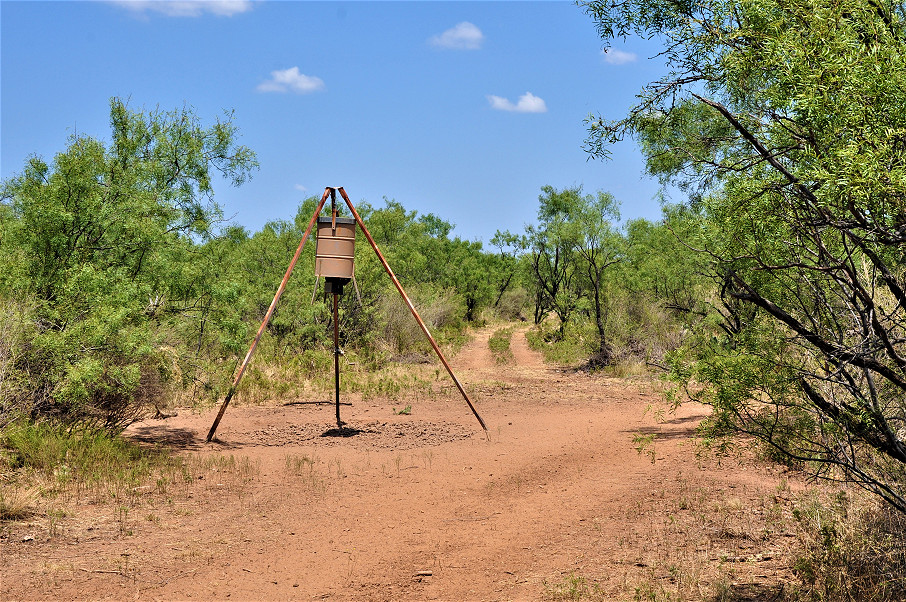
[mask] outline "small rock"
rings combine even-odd
[[[24,542],[32,541],[36,538],[32,535],[26,535],[24,536],[23,536],[21,541]]]

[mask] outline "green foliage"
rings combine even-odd
[[[477,320],[480,310],[490,304],[499,281],[506,278],[495,256],[485,253],[480,242],[471,242],[448,237],[454,226],[432,214],[420,216],[415,212],[407,212],[398,202],[385,199],[385,207],[377,210],[366,204],[357,208],[372,235],[394,271],[407,290],[414,284],[428,285],[435,289],[453,290],[462,300],[464,311],[461,318],[469,322]],[[365,282],[386,281],[382,268],[367,245],[362,245],[364,265],[360,265],[358,253],[356,272]]]
[[[49,165],[36,156],[29,159],[22,174],[4,183],[0,230],[0,300],[34,299],[29,316],[33,331],[27,348],[13,367],[28,382],[32,398],[25,409],[33,416],[54,416],[64,421],[87,423],[114,430],[126,425],[140,413],[142,403],[155,394],[161,366],[155,350],[155,324],[161,313],[204,302],[178,276],[186,276],[173,266],[184,267],[196,239],[209,236],[220,211],[211,199],[212,169],[239,185],[256,165],[253,152],[232,142],[236,134],[230,115],[206,129],[190,109],[145,114],[130,111],[121,100],[111,100],[111,141],[109,148],[92,138],[72,136],[67,148]]]
[[[503,364],[512,363],[514,359],[510,344],[513,332],[513,327],[497,329],[489,338],[488,345],[490,350],[497,364]]]
[[[557,315],[562,333],[585,297],[592,305],[599,336],[599,352],[605,364],[609,363],[612,352],[606,338],[607,302],[603,279],[607,269],[620,261],[622,239],[610,221],[619,219],[618,202],[608,193],[600,191],[595,195],[582,195],[580,186],[559,191],[551,186],[544,186],[539,197],[538,225],[528,225],[522,235],[497,231],[493,243],[501,248],[510,247],[523,259],[525,272],[535,300],[534,323],[540,324],[548,312],[552,311]]]
[[[0,426],[23,415],[115,431],[142,415],[150,404],[160,409],[170,402],[202,403],[223,396],[236,365],[264,316],[319,200],[305,199],[292,220],[270,222],[253,234],[238,226],[217,227],[221,212],[211,197],[213,171],[240,185],[257,165],[251,151],[234,143],[236,132],[231,115],[205,128],[190,109],[148,113],[132,112],[120,100],[111,101],[112,143],[76,136],[51,165],[32,157],[22,174],[4,183],[0,215],[0,374]],[[358,209],[440,345],[455,348],[463,342],[465,322],[473,321],[506,290],[513,275],[505,273],[506,259],[484,252],[480,243],[449,237],[454,226],[433,214],[420,216],[387,199],[383,208],[361,203]],[[330,365],[332,317],[326,297],[316,293],[313,270],[296,269],[263,336],[256,359],[238,393],[247,400],[298,395]],[[393,356],[427,356],[432,350],[368,244],[356,247],[356,288],[341,298],[340,344],[366,365],[376,369]],[[299,258],[299,266],[314,265],[314,238]],[[370,380],[361,386],[374,393],[376,385]]]
[[[27,344],[32,335],[33,324],[28,320],[33,310],[29,303],[23,300],[7,299],[0,297],[0,392],[0,430],[17,417],[25,413],[30,406],[31,384],[27,374],[16,367],[21,365],[27,355]]]
[[[663,39],[668,73],[643,91],[636,106],[622,119],[589,118],[588,152],[604,158],[611,143],[628,135],[637,137],[648,156],[648,172],[688,190],[687,223],[695,227],[680,236],[690,249],[697,249],[716,291],[695,334],[673,358],[677,379],[704,385],[701,396],[718,410],[717,421],[757,436],[779,456],[828,478],[856,482],[906,513],[906,446],[901,425],[906,416],[906,230],[906,145],[902,144],[906,126],[906,10],[901,2],[846,0],[841,1],[710,0],[695,5],[634,0],[616,4],[593,0],[583,4],[606,40],[631,33]]]
[[[581,195],[581,188],[558,190],[547,185],[539,199],[538,226],[528,226],[522,236],[499,231],[492,242],[502,250],[511,249],[516,258],[520,283],[533,296],[535,324],[541,329],[533,337],[537,349],[542,349],[549,360],[573,365],[584,360],[585,368],[595,370],[617,365],[655,366],[662,368],[665,355],[681,344],[685,327],[698,321],[705,313],[702,298],[710,288],[703,276],[704,261],[688,253],[678,236],[698,230],[697,216],[682,208],[666,206],[664,220],[657,224],[642,220],[630,221],[623,230],[615,226],[619,216],[617,201],[609,194],[600,191],[594,195]],[[550,312],[556,315],[555,323],[545,320]]]

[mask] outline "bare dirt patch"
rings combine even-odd
[[[275,425],[256,430],[248,434],[247,439],[250,445],[283,446],[289,445],[348,446],[361,450],[391,449],[400,450],[436,446],[449,442],[468,438],[474,435],[474,428],[440,422],[418,421],[392,423],[379,421],[358,422],[354,427],[338,428],[334,426],[325,430],[323,424]]]
[[[789,517],[791,497],[803,487],[795,478],[747,459],[719,462],[698,456],[691,438],[707,408],[685,405],[675,414],[659,414],[660,396],[647,386],[549,367],[526,346],[522,329],[513,335],[514,365],[496,366],[488,350],[486,329],[458,354],[452,364],[490,427],[487,438],[455,390],[438,380],[436,396],[414,403],[410,415],[397,415],[398,401],[350,397],[341,409],[347,430],[337,433],[333,406],[322,399],[267,406],[234,406],[227,412],[213,444],[203,442],[215,410],[134,424],[127,434],[147,444],[163,443],[198,463],[232,456],[235,467],[214,463],[201,478],[165,493],[151,491],[125,513],[113,504],[70,503],[51,529],[45,519],[6,524],[0,543],[0,599],[285,600],[495,600],[587,599],[710,600],[731,592],[737,600],[777,600],[791,575],[794,535]]]

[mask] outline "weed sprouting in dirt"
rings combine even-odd
[[[583,600],[602,601],[607,599],[598,584],[574,573],[567,573],[560,581],[554,582],[549,582],[546,580],[543,582],[545,599],[558,602],[563,601],[579,601]]]
[[[651,433],[647,434],[641,433],[635,433],[633,436],[633,445],[638,454],[640,455],[644,454],[648,456],[652,464],[654,464],[656,460],[656,452],[654,446],[654,442],[656,438],[656,433]]]
[[[36,503],[39,494],[36,488],[15,484],[11,486],[6,486],[0,485],[0,521],[19,521],[28,519],[35,513]]]
[[[328,479],[320,474],[315,467],[319,461],[316,456],[290,454],[285,457],[285,470],[288,475],[299,480],[304,487],[311,493],[316,494],[323,494],[327,488]],[[337,466],[338,470],[342,467],[338,462]]]
[[[186,464],[188,470],[185,474],[198,474],[209,486],[222,491],[235,493],[241,499],[253,482],[257,480],[260,474],[260,460],[253,461],[246,456],[224,455],[217,455],[207,456],[195,455],[187,457]]]
[[[291,454],[286,456],[285,463],[286,472],[298,476],[307,476],[314,472],[314,466],[317,460],[314,456],[311,457],[307,455],[297,455]]]

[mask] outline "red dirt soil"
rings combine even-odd
[[[52,529],[45,520],[6,524],[0,544],[0,600],[521,600],[564,599],[574,593],[597,599],[713,599],[722,590],[744,600],[773,599],[791,578],[790,488],[802,489],[797,480],[751,460],[699,458],[692,437],[707,408],[691,403],[670,414],[653,386],[548,367],[526,344],[523,331],[517,330],[511,342],[515,363],[497,366],[486,345],[492,329],[480,330],[451,363],[489,426],[488,438],[443,373],[435,396],[412,403],[411,415],[396,415],[400,402],[351,396],[341,412],[353,434],[334,436],[334,405],[313,400],[229,408],[213,444],[203,442],[216,410],[144,422],[131,426],[126,435],[147,442],[163,442],[200,463],[218,456],[234,456],[242,468],[213,469],[182,490],[162,494],[149,492],[140,505],[123,513],[115,503],[73,505]],[[656,434],[652,445],[640,446],[634,436]]]

